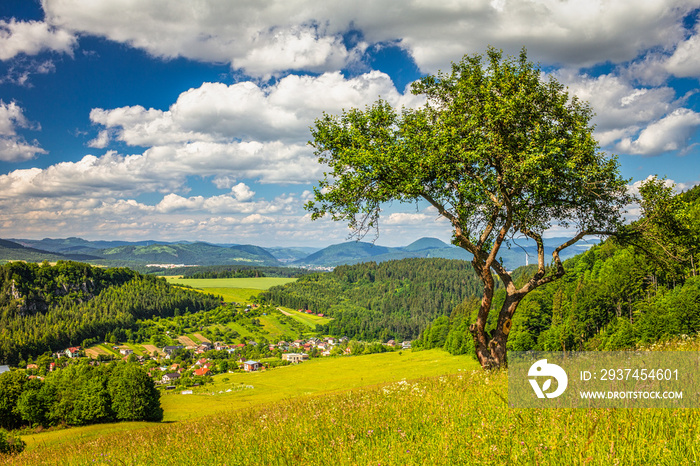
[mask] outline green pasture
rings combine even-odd
[[[121,356],[118,350],[113,350],[112,345],[106,344],[97,344],[96,347],[108,353],[117,357]]]
[[[278,310],[285,312],[291,317],[305,325],[313,329],[318,325],[322,325],[327,323],[331,319],[327,317],[320,317],[314,314],[309,314],[288,308],[282,307],[278,307]]]
[[[452,356],[442,351],[432,350],[420,352],[404,351],[361,356],[313,359],[297,365],[287,366],[265,371],[250,373],[221,374],[214,377],[215,384],[198,388],[194,395],[182,395],[169,392],[160,399],[165,412],[164,421],[176,421],[213,413],[247,407],[302,396],[344,390],[406,379],[457,372],[461,369],[477,369],[477,364],[472,358],[464,356]],[[240,385],[253,385],[254,389],[236,391]]]
[[[204,292],[222,296],[225,302],[230,303],[234,302],[237,303],[251,303],[256,296],[264,290],[249,288],[206,288],[201,290]]]
[[[207,293],[222,296],[225,302],[249,303],[262,291],[274,286],[280,285],[295,281],[295,278],[260,277],[258,278],[233,278],[211,279],[188,279],[177,276],[165,276],[169,283],[176,285],[189,286]]]
[[[44,448],[40,442],[33,450],[5,462],[15,464],[139,464],[158,465],[191,464],[194,457],[199,465],[244,464],[289,465],[482,465],[666,465],[697,464],[700,460],[700,413],[695,409],[511,409],[507,403],[508,372],[492,373],[481,371],[471,359],[445,356],[436,350],[417,353],[396,353],[347,358],[348,367],[340,359],[277,369],[264,373],[238,374],[192,395],[167,395],[162,398],[170,417],[176,414],[183,421],[120,432],[113,432],[87,440],[77,428],[72,442]],[[236,384],[254,387],[221,394],[217,392]],[[268,387],[273,379],[284,385],[274,392]]]
[[[281,323],[278,319],[276,315],[269,315],[263,316],[258,318],[265,332],[270,335],[267,339],[275,339],[287,334],[294,334],[294,332],[291,332],[288,326]]]
[[[260,372],[246,373],[221,374],[213,377],[214,383],[196,389],[193,395],[183,395],[178,392],[164,391],[160,401],[164,411],[164,422],[191,420],[202,416],[241,409],[298,397],[346,390],[354,388],[425,376],[452,373],[477,367],[473,359],[463,356],[452,356],[443,351],[432,350],[419,352],[406,351],[359,356],[314,359],[297,365],[286,366]],[[103,435],[108,435],[118,430],[140,429],[158,425],[139,422],[131,423],[106,424],[72,428],[23,436],[29,450],[42,451],[47,447],[65,443],[73,444],[76,440],[86,440]]]

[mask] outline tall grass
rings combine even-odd
[[[451,375],[397,382],[379,387],[358,389],[339,394],[289,400],[253,408],[125,433],[118,433],[75,445],[25,453],[13,460],[18,464],[50,464],[207,465],[410,465],[523,464],[551,465],[574,464],[614,465],[641,464],[691,464],[700,460],[700,417],[697,410],[551,409],[535,410],[510,409],[507,405],[507,373],[491,374],[475,370]]]

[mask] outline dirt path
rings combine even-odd
[[[276,309],[285,315],[288,316],[292,316],[292,314],[279,308]]]

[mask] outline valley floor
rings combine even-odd
[[[452,359],[439,352],[427,351],[413,354],[389,355],[412,365],[409,376],[417,374],[426,368],[442,368],[445,374],[323,394],[325,381],[335,379],[338,374],[324,378],[318,375],[334,361],[306,365],[321,387],[314,396],[292,396],[281,401],[261,400],[261,405],[197,417],[194,403],[182,411],[193,410],[192,419],[82,439],[77,428],[72,442],[47,448],[39,445],[9,462],[17,464],[240,465],[464,465],[484,464],[542,465],[691,464],[700,461],[700,415],[697,410],[629,409],[514,409],[507,406],[507,373],[485,373],[467,360]],[[356,364],[345,388],[351,388],[353,383],[370,383],[381,378],[378,374],[383,355],[349,358]],[[358,375],[365,366],[373,367],[371,380]],[[388,360],[384,360],[389,379],[400,375],[392,370]],[[274,374],[256,374],[258,384]],[[299,390],[307,390],[311,382],[305,380]]]
[[[456,373],[477,368],[476,362],[467,356],[452,356],[443,351],[433,350],[418,352],[405,351],[350,357],[313,359],[297,365],[282,367],[262,372],[222,374],[213,377],[215,383],[194,389],[191,395],[183,395],[178,392],[164,392],[160,402],[164,410],[164,423],[193,420],[205,416],[225,412],[232,412],[251,407],[275,403],[281,401],[350,390],[361,387],[374,386],[402,380]],[[153,428],[154,424],[139,422],[96,425],[72,428],[22,436],[27,445],[26,457],[39,457],[56,448],[72,448],[78,444],[113,435],[117,432]]]

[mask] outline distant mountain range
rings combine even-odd
[[[326,267],[372,261],[377,262],[407,258],[441,258],[471,261],[472,255],[463,249],[452,245],[447,244],[436,238],[422,238],[404,247],[385,247],[363,242],[350,242],[329,246],[291,264],[296,266],[307,267]],[[534,241],[527,239],[519,239],[510,243],[510,248],[503,247],[499,255],[507,269],[512,270],[522,265],[537,263],[537,248]],[[598,238],[590,242],[581,242],[564,250],[560,255],[562,259],[569,258],[586,250],[598,242]],[[569,238],[550,238],[545,240],[546,257],[551,258],[551,254],[556,247]]]
[[[90,241],[79,238],[53,239],[46,238],[41,240],[14,239],[10,240],[0,240],[0,260],[54,261],[67,259],[108,265],[119,264],[140,264],[228,265],[289,266],[311,268],[325,268],[370,261],[379,262],[409,258],[440,258],[470,260],[472,255],[461,249],[435,238],[422,238],[404,247],[387,247],[365,242],[349,242],[332,245],[322,249],[303,247],[274,247],[266,248],[250,245],[220,245],[201,242],[177,242],[143,241],[137,242],[115,241]],[[531,264],[536,262],[536,246],[532,240],[520,239],[510,243],[510,249],[504,247],[500,254],[506,267],[510,270],[526,264],[526,253]],[[596,239],[590,242],[581,242],[561,252],[564,259],[582,252],[599,241]],[[548,258],[556,246],[564,242],[567,238],[552,238],[544,240]]]

